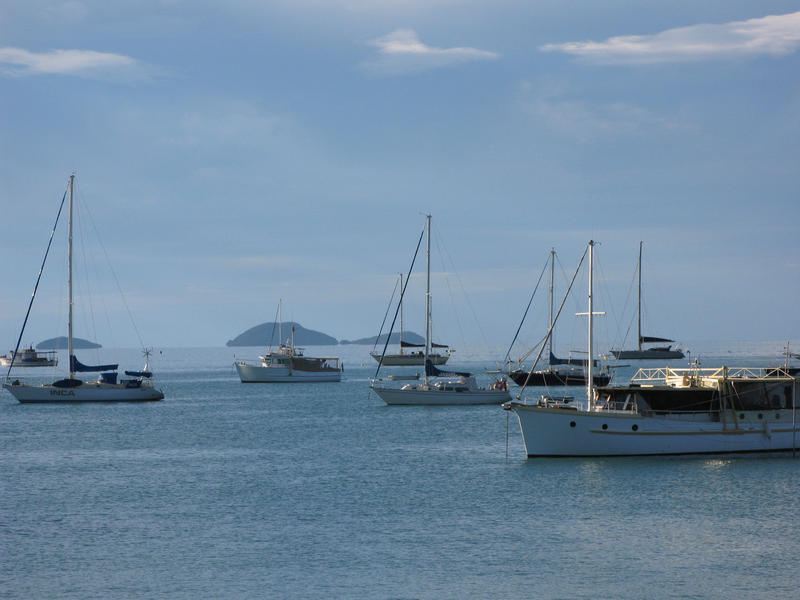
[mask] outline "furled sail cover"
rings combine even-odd
[[[433,365],[429,358],[425,364],[425,372],[427,376],[442,377],[469,377],[473,375],[467,372],[445,371],[439,369]]]
[[[75,355],[70,355],[70,370],[73,372],[88,372],[109,371],[118,370],[118,364],[113,364],[97,365],[93,366],[89,365],[85,365],[80,362]]]
[[[415,344],[403,341],[401,341],[401,347],[406,348],[423,348],[426,344]],[[433,348],[449,348],[449,346],[445,344],[432,343],[431,346]]]
[[[674,342],[674,340],[664,338],[647,336],[640,336],[640,343],[647,343],[668,342]]]

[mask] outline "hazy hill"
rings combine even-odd
[[[283,341],[278,339],[278,324],[274,322],[267,322],[253,327],[245,331],[226,343],[226,346],[267,346],[271,345],[276,346],[290,338],[292,334],[291,327],[295,326],[294,339],[295,345],[299,346],[314,345],[335,345],[339,342],[333,337],[318,331],[307,329],[294,322],[282,322]]]
[[[45,340],[37,344],[36,348],[42,350],[68,349],[68,341],[65,335]],[[102,345],[77,337],[73,337],[73,349],[94,349],[101,348]]]
[[[357,339],[358,340],[341,340],[340,344],[350,344],[373,345],[376,343],[386,344],[387,334],[382,334],[379,336],[375,336]],[[405,331],[403,334],[403,338],[405,342],[417,344],[424,344],[424,338],[421,336],[413,332]],[[390,340],[390,344],[399,344],[400,340],[400,336],[399,332],[393,332]]]

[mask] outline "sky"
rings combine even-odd
[[[636,308],[631,293],[639,242],[644,240],[645,333],[683,340],[800,340],[800,177],[800,3],[784,1],[438,0],[229,0],[5,1],[0,7],[0,253],[4,257],[0,290],[0,347],[15,344],[68,176],[74,173],[82,240],[97,229],[102,245],[89,243],[76,259],[76,278],[100,298],[77,312],[76,334],[113,346],[219,346],[255,324],[273,320],[279,298],[285,317],[343,340],[377,334],[399,271],[407,271],[425,216],[433,215],[432,290],[435,333],[454,344],[506,344],[513,336],[551,247],[559,252],[559,295],[590,239],[598,240],[595,302],[606,343],[632,345],[631,320]],[[65,222],[61,222],[23,342],[66,334],[64,267]],[[408,289],[405,328],[423,333],[423,274],[418,270]],[[571,342],[586,325],[572,313],[585,308],[586,282],[583,274],[566,309],[562,338]],[[540,288],[523,338],[541,338],[547,297]]]

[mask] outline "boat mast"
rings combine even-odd
[[[638,350],[641,351],[642,349],[641,318],[641,300],[642,278],[642,247],[643,243],[641,240],[640,242],[638,264],[638,339]]]
[[[587,365],[588,369],[587,388],[587,407],[590,412],[593,407],[593,389],[594,385],[593,378],[593,255],[594,241],[590,239],[589,246],[589,283],[588,306],[588,360]]]
[[[548,359],[548,363],[550,362],[550,358],[553,354],[552,349],[553,345],[552,341],[553,333],[553,303],[554,281],[554,266],[555,252],[554,248],[551,248],[551,269],[550,276],[549,299],[549,327],[548,348],[549,352]]]
[[[400,349],[399,354],[403,355],[403,309],[402,305],[403,291],[403,274],[399,272],[400,290],[400,299],[399,303],[400,321]]]
[[[69,298],[68,311],[68,348],[70,379],[74,379],[73,362],[72,355],[73,357],[73,203],[74,173],[70,175],[69,192],[69,209],[68,213],[69,217],[68,238],[68,294]]]
[[[279,299],[278,315],[279,323],[278,321],[279,333],[279,347],[283,346],[282,329],[282,299]]]
[[[426,278],[426,293],[425,300],[426,320],[425,343],[425,350],[424,361],[426,368],[430,350],[431,309],[430,280],[430,263],[431,241],[430,229],[431,215],[426,215],[427,247]],[[425,383],[428,383],[427,367],[426,369]]]

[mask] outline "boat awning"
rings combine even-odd
[[[118,364],[93,365],[85,365],[80,362],[75,355],[70,355],[70,371],[75,372],[89,372],[110,371],[114,371],[118,369]]]
[[[667,343],[674,342],[674,340],[664,338],[648,336],[640,336],[640,343],[657,343],[662,342]]]

